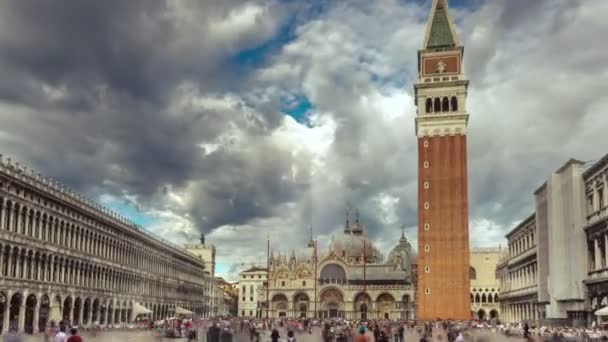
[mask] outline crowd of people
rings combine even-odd
[[[296,342],[304,334],[308,335],[313,334],[323,342],[425,342],[436,341],[459,342],[491,342],[502,336],[504,340],[510,339],[524,341],[576,341],[585,342],[608,341],[607,332],[598,328],[538,327],[526,323],[516,324],[503,324],[498,321],[489,322],[469,321],[443,321],[425,322],[406,320],[357,320],[333,319],[320,320],[312,319],[260,319],[225,317],[211,319],[203,319],[173,318],[155,322],[147,322],[136,326],[150,331],[148,336],[154,336],[159,340],[163,338],[180,338],[192,342],[198,341],[211,342],[233,342],[237,336],[239,341],[248,340],[252,342]],[[96,323],[86,327],[74,327],[62,322],[58,324],[51,322],[40,334],[44,342],[82,342],[88,338],[94,338],[110,329]],[[13,332],[4,336],[4,342],[22,342],[21,336]],[[103,341],[104,334],[95,340]]]

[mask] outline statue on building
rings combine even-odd
[[[200,240],[201,244],[204,245],[205,243],[205,234],[203,233],[201,233]]]

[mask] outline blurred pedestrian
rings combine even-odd
[[[68,337],[66,341],[67,342],[81,342],[83,341],[81,337],[78,334],[78,332],[76,328],[71,328],[70,333],[72,335]]]

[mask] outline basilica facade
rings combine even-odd
[[[311,239],[306,248],[278,254],[271,252],[269,259],[269,281],[260,290],[259,315],[274,318],[285,317],[314,318],[376,319],[381,318],[400,319],[414,319],[414,285],[416,254],[412,247],[403,234],[389,253],[386,259],[365,234],[364,228],[357,218],[353,223],[346,222],[343,233],[333,238],[326,252],[318,251],[316,242]]]

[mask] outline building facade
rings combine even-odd
[[[66,320],[72,324],[85,326],[95,321],[109,325],[132,321],[143,311],[152,310],[151,318],[158,319],[172,315],[177,310],[184,308],[202,316],[203,310],[201,299],[208,291],[199,281],[204,273],[203,263],[200,259],[87,199],[68,190],[56,182],[8,160],[4,160],[0,154],[0,327],[3,334],[11,328],[20,332],[33,333],[43,329],[50,320]]]
[[[498,303],[500,291],[498,281],[496,277],[496,269],[502,253],[499,248],[479,248],[472,250],[470,260],[471,264],[470,268],[471,290],[470,296],[471,300],[471,315],[481,320],[499,318],[500,308]]]
[[[591,165],[574,159],[568,161],[551,175],[534,193],[536,206],[535,212],[506,236],[509,241],[509,252],[497,267],[497,274],[501,281],[500,304],[504,319],[511,322],[529,321],[549,325],[585,325],[597,318],[594,311],[608,305],[608,272],[606,266],[608,231],[606,224],[606,196],[603,190],[606,185],[608,155],[599,161]]]
[[[239,280],[239,293],[238,312],[241,317],[261,317],[260,291],[267,279],[267,269],[260,267],[253,267],[239,273]]]
[[[506,235],[508,245],[496,268],[496,277],[498,278],[500,295],[498,299],[501,315],[501,320],[507,322],[519,322],[523,321],[536,322],[544,319],[542,307],[539,299],[537,245],[536,214],[532,214],[521,222]]]
[[[201,297],[203,308],[203,316],[205,317],[221,315],[222,309],[223,311],[224,299],[223,290],[219,288],[219,284],[215,276],[215,263],[216,249],[214,245],[205,243],[204,236],[201,235],[201,241],[197,244],[187,244],[183,246],[185,250],[195,255],[203,262],[204,268],[202,277],[199,280],[206,290],[204,295]]]
[[[589,316],[590,321],[598,320],[600,318],[593,314],[598,310],[608,307],[608,263],[607,259],[608,253],[608,154],[601,159],[601,160],[585,171],[584,175],[585,197],[585,214],[586,224],[584,229],[586,237],[587,267],[587,275],[585,282],[589,296],[588,300]]]
[[[418,239],[419,262],[417,301],[417,319],[427,320],[439,318],[448,319],[470,319],[469,240],[468,215],[467,148],[467,121],[466,100],[469,81],[464,78],[462,69],[463,47],[459,45],[454,25],[449,15],[446,0],[434,0],[429,18],[423,49],[418,52],[418,79],[414,86],[417,110],[416,129],[418,144]]]
[[[219,286],[224,292],[224,300],[227,307],[227,311],[230,315],[234,316],[238,316],[238,304],[239,292],[238,283],[231,283],[227,281],[221,277],[217,277],[216,280]]]
[[[357,219],[351,224],[347,219],[343,233],[332,240],[327,252],[318,253],[315,241],[311,240],[305,248],[278,255],[271,254],[269,262],[270,267],[268,287],[260,291],[261,302],[269,317],[274,318],[283,317],[320,318],[371,319],[388,318],[414,319],[414,287],[412,283],[413,265],[416,261],[416,254],[404,235],[390,252],[386,261],[381,253],[367,237],[363,227]]]

